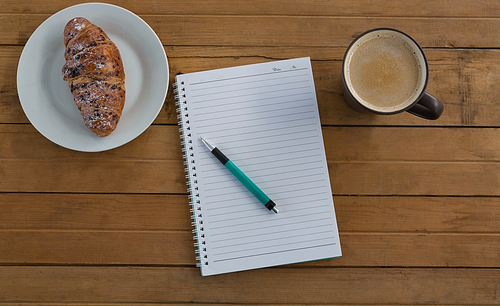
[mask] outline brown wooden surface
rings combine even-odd
[[[35,29],[49,16],[80,1],[0,0],[0,305],[132,305],[169,304],[356,305],[500,305],[500,89],[500,2],[493,0],[419,1],[267,0],[111,1],[140,15],[159,35],[168,57],[172,82],[174,74],[304,56],[311,56],[343,254],[342,258],[202,278],[195,263],[188,202],[173,95],[169,92],[163,108],[153,125],[135,140],[119,148],[101,153],[76,152],[57,146],[39,134],[24,115],[17,95],[16,72],[21,50]],[[358,114],[344,104],[340,82],[340,68],[344,51],[352,39],[364,31],[379,26],[394,27],[410,33],[423,47],[429,61],[430,75],[428,91],[444,102],[445,112],[438,121],[426,121],[405,113],[387,117]]]

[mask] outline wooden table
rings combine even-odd
[[[201,278],[195,259],[181,150],[173,96],[170,90],[163,108],[153,125],[134,141],[116,149],[99,153],[81,153],[60,147],[39,134],[24,115],[16,91],[16,69],[23,46],[35,29],[49,16],[80,1],[38,0],[18,1],[2,0],[0,4],[0,305],[60,305],[141,303],[262,304],[398,305],[417,304],[448,305],[487,305],[500,303],[500,76],[500,4],[497,0],[408,1],[205,0],[201,1],[117,0],[112,2],[138,14],[155,30],[164,45],[170,65],[170,80],[179,73],[305,56],[311,56],[343,252],[343,258]],[[422,45],[429,60],[430,74],[429,91],[445,103],[444,115],[437,121],[423,120],[405,113],[388,117],[364,115],[349,109],[342,99],[340,70],[343,54],[352,39],[367,29],[383,26],[397,28],[410,34]]]

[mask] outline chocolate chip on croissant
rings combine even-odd
[[[68,83],[76,105],[80,111],[86,126],[97,135],[102,137],[107,136],[115,130],[121,116],[125,100],[125,75],[121,57],[118,49],[102,29],[80,16],[69,21],[65,27],[64,32],[65,55],[66,63],[62,69],[63,79]]]

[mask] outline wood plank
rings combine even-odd
[[[45,139],[30,126],[20,126],[2,125],[0,137],[3,141],[1,154],[0,175],[2,183],[0,189],[7,192],[68,192],[75,191],[85,193],[118,193],[122,192],[133,193],[184,193],[186,189],[178,130],[174,128],[159,127],[156,133],[152,133],[148,130],[127,146],[104,152],[94,153],[74,152],[57,146]],[[64,169],[64,171],[54,171],[54,169]],[[168,131],[164,135],[161,130]]]
[[[340,75],[342,58],[345,48],[304,47],[305,48],[265,47],[222,48],[218,47],[166,47],[170,68],[170,84],[178,72],[184,73],[303,56],[311,56],[322,125],[382,125],[391,126],[395,125],[432,126],[500,126],[500,118],[494,115],[500,111],[500,105],[494,101],[500,100],[500,93],[495,89],[500,80],[500,50],[454,50],[426,49],[431,77],[428,87],[428,91],[442,100],[445,106],[445,112],[439,120],[434,121],[424,120],[405,113],[392,116],[380,116],[361,114],[350,109],[343,100]],[[0,46],[0,123],[29,123],[23,112],[17,95],[16,78],[17,63],[21,52],[21,47],[13,46]],[[157,124],[177,124],[175,101],[170,88],[165,104],[155,122]]]
[[[333,193],[340,195],[423,195],[446,196],[500,196],[500,165],[495,162],[476,163],[434,162],[410,162],[347,162],[329,163],[329,170]]]
[[[0,142],[2,145],[0,152],[0,159],[57,161],[62,160],[66,162],[87,160],[91,162],[96,161],[156,161],[160,162],[167,161],[173,161],[182,163],[182,152],[181,147],[180,134],[177,126],[169,126],[155,125],[145,130],[142,134],[132,141],[123,146],[111,150],[100,152],[78,152],[61,147],[51,142],[45,138],[31,125],[25,125],[21,124],[15,125],[6,124],[0,126]]]
[[[388,195],[497,196],[500,192],[500,182],[497,147],[495,140],[499,132],[495,129],[478,129],[473,132],[467,129],[442,129],[410,128],[403,129],[389,128],[373,128],[361,133],[359,128],[340,128],[338,134],[331,128],[325,128],[326,135],[333,135],[325,138],[331,181],[334,195]],[[129,145],[106,152],[94,153],[73,152],[60,148],[54,154],[54,145],[40,136],[29,126],[15,126],[5,125],[0,127],[0,135],[3,145],[0,168],[1,179],[0,192],[62,192],[95,193],[185,193],[186,188],[177,127],[154,126]],[[406,131],[414,137],[411,145],[401,146],[399,141],[404,139]],[[474,148],[468,148],[467,144],[475,145],[483,136],[493,141]],[[153,152],[146,159],[140,158],[142,152]],[[338,143],[345,145],[346,149],[339,150]],[[369,153],[358,153],[366,148],[370,148]],[[348,139],[366,139],[359,143]],[[52,169],[66,169],[62,174]],[[131,178],[123,183],[122,176]],[[35,143],[28,140],[33,138],[38,139]],[[386,155],[387,160],[377,160]],[[439,146],[441,151],[432,151]],[[472,135],[477,140],[469,140]],[[465,144],[457,146],[461,141]],[[395,141],[388,141],[392,137]]]
[[[275,268],[223,275],[204,278],[199,275],[199,270],[195,268],[101,267],[33,267],[29,266],[21,267],[1,266],[0,271],[0,302],[33,302],[130,303],[139,302],[154,303],[240,303],[357,304],[457,304],[461,305],[496,304],[500,303],[498,294],[500,273],[499,269],[431,269],[427,268],[409,269],[402,268],[360,269],[356,268],[308,269]]]
[[[187,45],[260,46],[347,47],[353,39],[368,29],[380,27],[388,27],[400,29],[414,37],[422,47],[485,48],[496,48],[500,42],[487,34],[499,27],[500,21],[496,19],[466,18],[373,18],[357,17],[324,17],[266,16],[205,16],[185,18],[181,16],[142,16],[157,33],[165,45]],[[170,31],[174,27],[179,31]],[[311,35],[311,29],[314,29],[314,35]],[[22,27],[30,27],[30,23]],[[354,18],[360,22],[353,22]]]
[[[500,43],[494,36],[488,34],[494,32],[500,25],[500,20],[493,18],[428,18],[352,17],[284,16],[257,16],[253,15],[237,16],[220,15],[202,16],[163,15],[140,15],[155,31],[164,45],[173,46],[251,46],[330,47],[347,47],[354,38],[368,29],[380,27],[387,27],[396,28],[406,32],[412,36],[424,47],[479,48],[498,48]],[[24,45],[35,30],[51,14],[0,14],[0,43],[11,45]],[[311,35],[312,28],[315,34]]]
[[[21,47],[0,46],[0,114],[0,123],[4,123],[29,122],[24,114],[18,98],[16,81],[17,79],[17,67],[22,49]]]
[[[120,230],[141,231],[191,230],[188,198],[186,194],[180,195],[82,194],[44,194],[30,193],[24,194],[14,193],[0,194],[0,215],[3,219],[0,223],[0,230],[43,230],[64,231],[68,230],[81,231],[115,231]],[[419,233],[500,233],[500,198],[496,197],[396,197],[374,196],[334,196],[335,208],[340,232]]]
[[[426,1],[410,0],[398,5],[386,5],[385,1],[362,0],[349,3],[341,0],[331,1],[312,1],[302,0],[294,1],[292,6],[287,0],[276,0],[271,3],[264,0],[255,0],[251,2],[240,0],[223,1],[213,0],[208,0],[201,2],[194,0],[180,2],[172,1],[146,0],[139,3],[131,0],[115,0],[108,2],[120,6],[139,14],[156,14],[167,15],[171,14],[208,15],[218,14],[223,15],[299,15],[330,16],[351,16],[362,15],[366,16],[447,17],[498,17],[500,10],[497,2],[493,0],[481,0],[477,1],[467,0],[459,0],[451,3],[446,1]],[[76,0],[71,0],[62,2],[58,1],[37,0],[27,3],[22,1],[4,0],[0,13],[22,13],[26,14],[41,13],[54,13],[69,6],[81,3]]]
[[[185,192],[186,188],[184,173],[184,168],[180,160],[151,161],[107,160],[94,159],[91,157],[87,159],[69,160],[55,160],[49,161],[41,160],[2,160],[0,167],[0,175],[2,179],[0,191],[5,192],[70,192],[93,193],[180,193]],[[56,171],[52,169],[64,169],[64,171]]]
[[[479,163],[500,161],[500,128],[461,128],[383,127],[337,127],[323,126],[323,136],[329,163],[344,162],[359,162],[363,161],[382,162],[420,161],[425,162],[474,162]],[[124,146],[109,151],[92,153],[77,152],[56,146],[44,138],[30,125],[0,125],[0,142],[2,146],[0,153],[0,159],[27,160],[55,160],[59,159],[76,161],[87,158],[94,160],[132,160],[161,161],[168,160],[182,163],[182,154],[178,126],[153,125],[137,138]]]
[[[328,161],[331,163],[336,162],[354,162],[367,161],[374,162],[397,161],[430,162],[495,162],[500,161],[500,129],[494,128],[444,128],[386,127],[324,127],[323,132]]]
[[[102,303],[80,303],[76,302],[54,303],[39,303],[35,302],[23,303],[4,303],[0,302],[0,306],[41,306],[39,305],[48,306],[82,306],[102,305]],[[106,303],[105,306],[156,306],[160,305],[177,306],[183,306],[187,304],[183,303],[144,303]],[[307,304],[313,306],[323,306],[327,305],[334,306],[340,306],[340,304]],[[201,303],[207,306],[222,305],[218,303]],[[374,305],[372,304],[355,304],[357,305],[352,304],[348,306],[363,306]],[[248,304],[233,303],[230,305],[239,306],[237,305],[243,306]],[[298,304],[285,304],[291,306],[302,306],[304,305]],[[453,305],[433,304],[440,306],[457,306]],[[259,304],[265,306],[271,306],[274,304]],[[400,305],[403,306],[410,306],[408,305]],[[475,305],[478,306],[485,306],[483,305]],[[197,304],[191,303],[195,305]]]
[[[1,191],[10,192],[68,192],[75,191],[85,193],[185,193],[187,188],[183,168],[180,141],[178,135],[178,129],[161,127],[153,134],[148,130],[127,146],[104,152],[94,153],[74,152],[57,146],[45,139],[30,126],[18,126],[4,125],[0,127],[0,138],[4,141],[0,165]],[[62,173],[53,169],[64,169]],[[164,135],[161,130],[168,131]],[[33,151],[34,146],[39,149]]]
[[[320,266],[324,265],[354,267],[378,267],[382,266],[403,267],[441,267],[445,268],[454,267],[490,267],[495,268],[499,266],[500,258],[498,247],[500,240],[500,235],[494,234],[427,234],[423,233],[415,234],[400,234],[358,233],[341,233],[340,237],[343,255],[341,258],[311,263],[311,265]]]
[[[162,195],[148,194],[144,195],[130,194],[66,194],[8,193],[4,194],[0,193],[0,215],[3,219],[0,223],[0,230],[23,230],[92,231],[100,230],[105,231],[168,231],[191,230],[190,220],[189,203],[187,194],[179,195]]]
[[[334,196],[336,215],[340,232],[421,232],[426,233],[430,232],[465,233],[500,233],[500,198],[496,197],[404,197],[354,196]]]
[[[79,306],[83,305],[87,306],[98,305],[103,305],[99,303],[39,303],[0,303],[1,306],[41,306],[39,305],[48,306]],[[160,305],[177,306],[184,305],[186,304],[170,303],[107,303],[106,302],[105,306],[147,306]],[[325,304],[306,304],[309,306],[326,306],[324,305],[333,306],[364,306],[375,305],[373,304],[348,304],[329,303]],[[440,306],[456,306],[460,304],[447,304],[435,303],[431,305]],[[222,305],[218,303],[201,303],[204,305],[210,306],[217,305]],[[238,306],[243,306],[248,304],[235,303],[231,303],[231,305]],[[298,304],[292,303],[294,304],[285,304],[291,306],[302,306],[305,304]],[[396,304],[402,306],[409,306],[415,304]],[[272,306],[276,304],[266,304],[258,304],[265,306]],[[488,304],[473,304],[476,306],[485,306]]]
[[[103,305],[100,303],[37,303],[0,303],[1,306],[37,306],[41,305],[46,306],[79,306],[83,305],[87,306],[98,305]],[[156,306],[160,305],[177,306],[185,305],[185,303],[121,303],[106,303],[105,306]],[[324,305],[333,306],[340,306],[345,304],[330,303],[326,304],[306,304],[312,306],[326,306]],[[365,306],[372,305],[374,304],[349,304],[349,306]],[[207,306],[222,305],[218,303],[201,303]],[[455,306],[457,305],[446,304],[432,304],[439,306]],[[243,306],[248,304],[235,303],[231,303],[231,305],[238,306]],[[305,304],[297,304],[285,304],[291,306],[302,306]],[[272,306],[276,304],[258,304],[265,306]],[[403,306],[410,306],[410,304],[397,304]],[[475,306],[485,306],[485,304],[480,305],[476,304]],[[190,303],[195,305],[195,303]]]
[[[23,264],[105,265],[195,265],[195,251],[192,231],[142,231],[138,232],[124,231],[24,231],[6,230],[8,231],[0,231],[0,264],[16,265]]]
[[[41,306],[39,305],[48,306],[83,306],[102,305],[99,303],[63,303],[32,303],[34,302],[26,303],[4,303],[0,302],[0,306]],[[106,306],[156,306],[160,305],[177,306],[185,305],[186,304],[172,303],[117,303],[106,303]],[[312,306],[323,306],[327,305],[332,306],[338,306],[341,304],[306,304]],[[209,306],[216,305],[222,305],[218,303],[203,303],[203,305]],[[374,305],[372,304],[355,304],[357,305],[352,304],[348,306],[361,306]],[[238,306],[249,305],[247,304],[233,303],[230,305]],[[299,304],[285,304],[291,306],[304,306]],[[433,304],[439,306],[457,306],[453,305]],[[265,306],[271,306],[274,304],[259,304]],[[409,304],[405,305],[397,304],[403,306],[409,306]],[[478,306],[485,306],[483,305],[475,305]]]
[[[26,303],[0,303],[1,306],[41,306],[39,305],[48,306],[79,306],[83,305],[87,306],[98,305],[102,305],[102,303],[80,303],[76,302],[64,303],[32,303],[34,302]],[[105,306],[148,306],[161,305],[176,306],[185,305],[185,303],[106,303]],[[375,305],[373,304],[340,304],[336,303],[316,304],[311,304],[307,303],[308,306],[349,306],[364,306]],[[431,305],[440,306],[456,306],[460,304],[447,304],[435,303]],[[202,305],[210,306],[217,305],[222,305],[218,303],[202,303]],[[231,305],[238,306],[243,306],[248,304],[235,303],[231,303]],[[258,305],[268,306],[272,306],[277,304],[262,303]],[[292,306],[302,306],[305,304],[297,304],[294,303],[285,305]],[[409,306],[415,304],[396,304],[399,306]],[[485,306],[489,304],[473,304],[476,306]],[[198,305],[194,303],[190,303],[190,304]]]
[[[0,232],[0,265],[132,265],[195,266],[195,250],[191,231],[26,231],[9,230]],[[464,234],[448,233],[440,234],[418,233],[357,233],[341,232],[340,238],[343,256],[339,258],[299,264],[304,267],[465,267],[497,267],[500,262],[498,247],[500,243],[500,234]]]

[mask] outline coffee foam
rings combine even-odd
[[[425,61],[417,46],[411,47],[409,39],[402,35],[396,35],[391,32],[387,33],[375,31],[362,38],[352,47],[347,60],[347,75],[346,79],[348,87],[357,100],[369,108],[381,112],[391,112],[403,109],[413,103],[424,89],[426,69]]]

